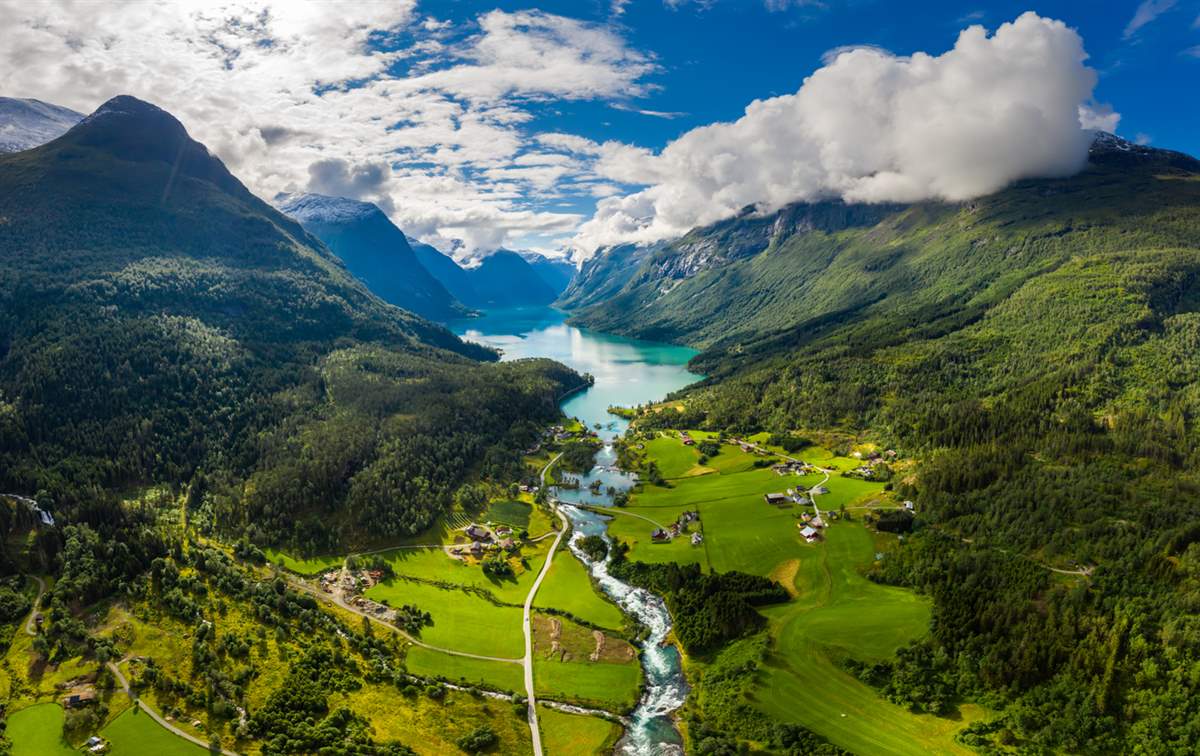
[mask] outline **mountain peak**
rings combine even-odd
[[[128,95],[119,95],[107,101],[58,140],[66,146],[79,146],[98,149],[122,160],[133,162],[163,162],[172,166],[172,176],[188,177],[209,182],[228,192],[244,197],[252,195],[204,145],[192,139],[181,122],[170,113],[152,104]]]
[[[60,136],[82,119],[83,115],[71,109],[34,99],[0,97],[0,153],[24,151],[39,146]]]
[[[274,203],[281,211],[302,223],[343,223],[358,220],[382,212],[375,204],[349,198],[302,192],[300,193],[282,193],[275,196]]]

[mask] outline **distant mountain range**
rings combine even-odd
[[[0,153],[17,152],[33,148],[60,136],[83,119],[83,115],[70,109],[33,99],[23,99],[0,97]]]
[[[444,321],[470,314],[470,310],[447,291],[446,287],[418,260],[403,233],[373,204],[350,199],[311,194],[294,194],[275,198],[280,210],[296,220],[308,231],[320,239],[344,261],[347,268],[381,298],[388,302],[430,319]]]

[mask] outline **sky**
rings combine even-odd
[[[465,259],[503,246],[583,257],[606,245],[669,238],[751,207],[766,213],[790,202],[832,198],[867,202],[963,199],[995,191],[1016,178],[1068,175],[1082,167],[1092,127],[1113,130],[1130,140],[1200,154],[1200,0],[917,2],[878,0],[601,0],[314,2],[298,0],[222,0],[199,2],[0,0],[0,95],[40,99],[88,113],[116,94],[132,94],[169,110],[260,197],[304,190],[377,202],[404,231]]]

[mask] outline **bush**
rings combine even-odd
[[[496,745],[498,738],[494,731],[489,726],[481,726],[459,738],[455,743],[465,752],[471,754],[486,752]]]

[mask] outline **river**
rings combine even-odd
[[[451,329],[464,338],[503,350],[503,358],[548,357],[595,377],[594,386],[568,397],[562,406],[564,413],[595,427],[605,444],[596,459],[596,466],[581,479],[579,489],[562,489],[557,493],[563,510],[572,523],[573,532],[569,547],[587,566],[603,591],[650,631],[643,642],[641,659],[645,678],[645,694],[630,717],[624,738],[617,744],[616,753],[632,756],[682,754],[681,740],[672,715],[683,704],[688,691],[676,647],[664,644],[671,627],[669,614],[661,598],[643,589],[634,588],[608,574],[607,563],[590,560],[578,547],[578,540],[587,535],[601,535],[607,539],[607,518],[571,504],[612,505],[607,489],[626,490],[636,483],[632,476],[616,468],[616,455],[611,442],[626,430],[629,422],[607,413],[609,405],[630,406],[661,399],[667,394],[699,379],[684,367],[695,351],[684,347],[599,334],[566,325],[564,313],[549,308],[522,308],[489,312],[478,318],[451,323]],[[597,478],[603,483],[599,493],[593,495],[588,485]]]

